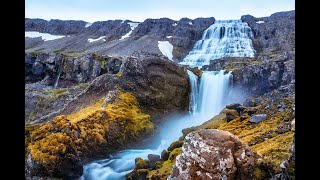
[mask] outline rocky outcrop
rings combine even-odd
[[[168,61],[161,56],[147,55],[138,57],[127,57],[123,59],[121,67],[117,66],[121,63],[117,60],[110,57],[109,61],[112,68],[107,69],[107,74],[100,75],[76,93],[70,90],[73,86],[64,89],[59,93],[59,89],[53,90],[46,89],[40,85],[27,85],[26,87],[30,88],[27,92],[26,96],[30,97],[26,105],[27,112],[26,117],[37,117],[41,116],[41,118],[32,118],[37,122],[45,121],[53,118],[58,115],[65,115],[79,110],[79,108],[91,105],[99,99],[107,97],[108,93],[118,88],[134,94],[138,101],[143,111],[151,115],[153,121],[159,121],[161,117],[168,113],[187,110],[188,106],[189,85],[188,76],[185,68],[178,66],[175,62]],[[61,82],[69,80],[64,78],[74,78],[77,72],[88,76],[93,74],[93,66],[95,61],[86,56],[79,59],[72,59],[70,65],[67,64],[61,75]],[[72,64],[76,61],[80,61],[81,59],[88,63],[79,64],[81,71],[73,69]],[[46,105],[45,110],[39,111],[39,104]],[[56,94],[63,95],[56,99],[50,98]],[[108,74],[116,72],[117,68],[120,71],[116,74]],[[43,97],[40,104],[39,96]],[[28,102],[34,102],[32,106]],[[107,66],[107,62],[104,64]]]
[[[248,23],[252,30],[254,34],[253,44],[255,49],[258,53],[267,53],[272,51],[276,51],[289,52],[294,50],[295,46],[295,11],[280,12],[273,14],[269,17],[256,18],[250,15],[241,16],[241,20]],[[259,21],[265,23],[256,23]]]
[[[256,160],[259,156],[250,149],[248,145],[240,141],[237,137],[226,131],[214,130],[201,130],[188,134],[183,145],[181,154],[177,157],[176,162],[168,179],[183,179],[187,180],[196,179],[253,179],[253,172],[256,165]]]
[[[107,99],[101,99],[91,106],[84,108],[77,112],[63,116],[58,116],[52,121],[41,124],[31,125],[27,125],[25,131],[26,159],[26,175],[28,179],[34,176],[47,176],[66,179],[74,179],[79,178],[82,174],[82,164],[88,160],[103,156],[114,151],[128,147],[129,144],[148,134],[152,133],[154,126],[150,119],[150,115],[144,113],[139,109],[139,105],[136,99],[132,93],[117,91],[113,100]]]
[[[68,84],[72,85],[75,83],[84,83],[92,80],[102,74],[107,73],[111,74],[115,74],[119,72],[122,61],[122,57],[103,56],[95,54],[87,54],[79,57],[75,56],[71,56],[63,54],[45,53],[25,53],[25,83],[32,83],[40,81],[44,84],[53,86],[58,77],[59,79],[59,87],[64,87],[68,86]],[[57,73],[61,70],[61,74]]]

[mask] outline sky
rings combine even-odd
[[[48,20],[52,19],[71,20],[83,20],[89,22],[109,20],[119,19],[124,20],[129,19],[129,20],[141,22],[148,18],[159,18],[166,17],[174,20],[178,20],[184,17],[192,19],[200,17],[213,17],[218,20],[235,19],[240,19],[241,15],[245,15],[249,14],[258,17],[262,17],[269,16],[276,12],[295,10],[295,0],[25,0],[25,18],[39,18]]]

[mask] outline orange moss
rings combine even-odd
[[[106,108],[101,107],[103,100],[99,100],[98,102],[75,113],[64,116],[58,116],[52,121],[50,121],[41,125],[29,126],[26,127],[26,135],[25,140],[27,149],[31,154],[34,160],[43,165],[52,164],[51,168],[57,163],[61,161],[65,156],[81,156],[99,151],[103,147],[112,148],[112,146],[119,146],[128,141],[131,141],[146,133],[149,133],[153,131],[154,127],[150,120],[150,115],[142,113],[139,109],[139,105],[133,94],[119,91],[118,96],[112,104],[107,104]],[[110,136],[110,126],[112,126],[112,132]]]

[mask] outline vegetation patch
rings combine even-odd
[[[58,116],[52,121],[32,126],[26,126],[25,131],[25,142],[27,153],[30,153],[33,160],[44,167],[49,173],[58,168],[68,159],[81,158],[105,152],[110,152],[115,149],[119,148],[129,142],[137,139],[141,136],[153,132],[154,126],[150,120],[150,115],[141,112],[137,101],[133,94],[126,92],[119,91],[118,96],[113,103],[105,105],[107,107],[101,107],[103,100],[100,100],[93,105],[83,109],[78,112],[64,116]]]

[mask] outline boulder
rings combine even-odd
[[[169,158],[169,152],[165,150],[163,150],[161,154],[161,158],[164,162],[165,161]]]
[[[259,115],[255,115],[250,118],[249,122],[256,123],[258,123],[266,119],[267,117],[267,115],[265,114],[257,114]]]
[[[230,111],[230,109],[226,111],[226,116],[227,120],[226,118],[227,122],[229,122],[237,117],[239,117],[239,114],[237,110],[231,109]]]
[[[227,109],[231,109],[236,110],[242,105],[238,103],[232,103],[234,104],[230,104],[226,106]]]
[[[148,157],[149,163],[148,161],[148,166],[152,168],[155,166],[156,162],[160,160],[160,156],[158,155],[152,154],[148,154],[147,159]]]
[[[189,180],[194,179],[253,179],[253,172],[256,165],[256,160],[258,156],[255,152],[250,149],[248,145],[242,142],[234,135],[226,131],[211,129],[204,129],[187,134],[185,142],[182,148],[182,153],[177,157],[176,162],[168,179],[170,180],[177,179]]]

